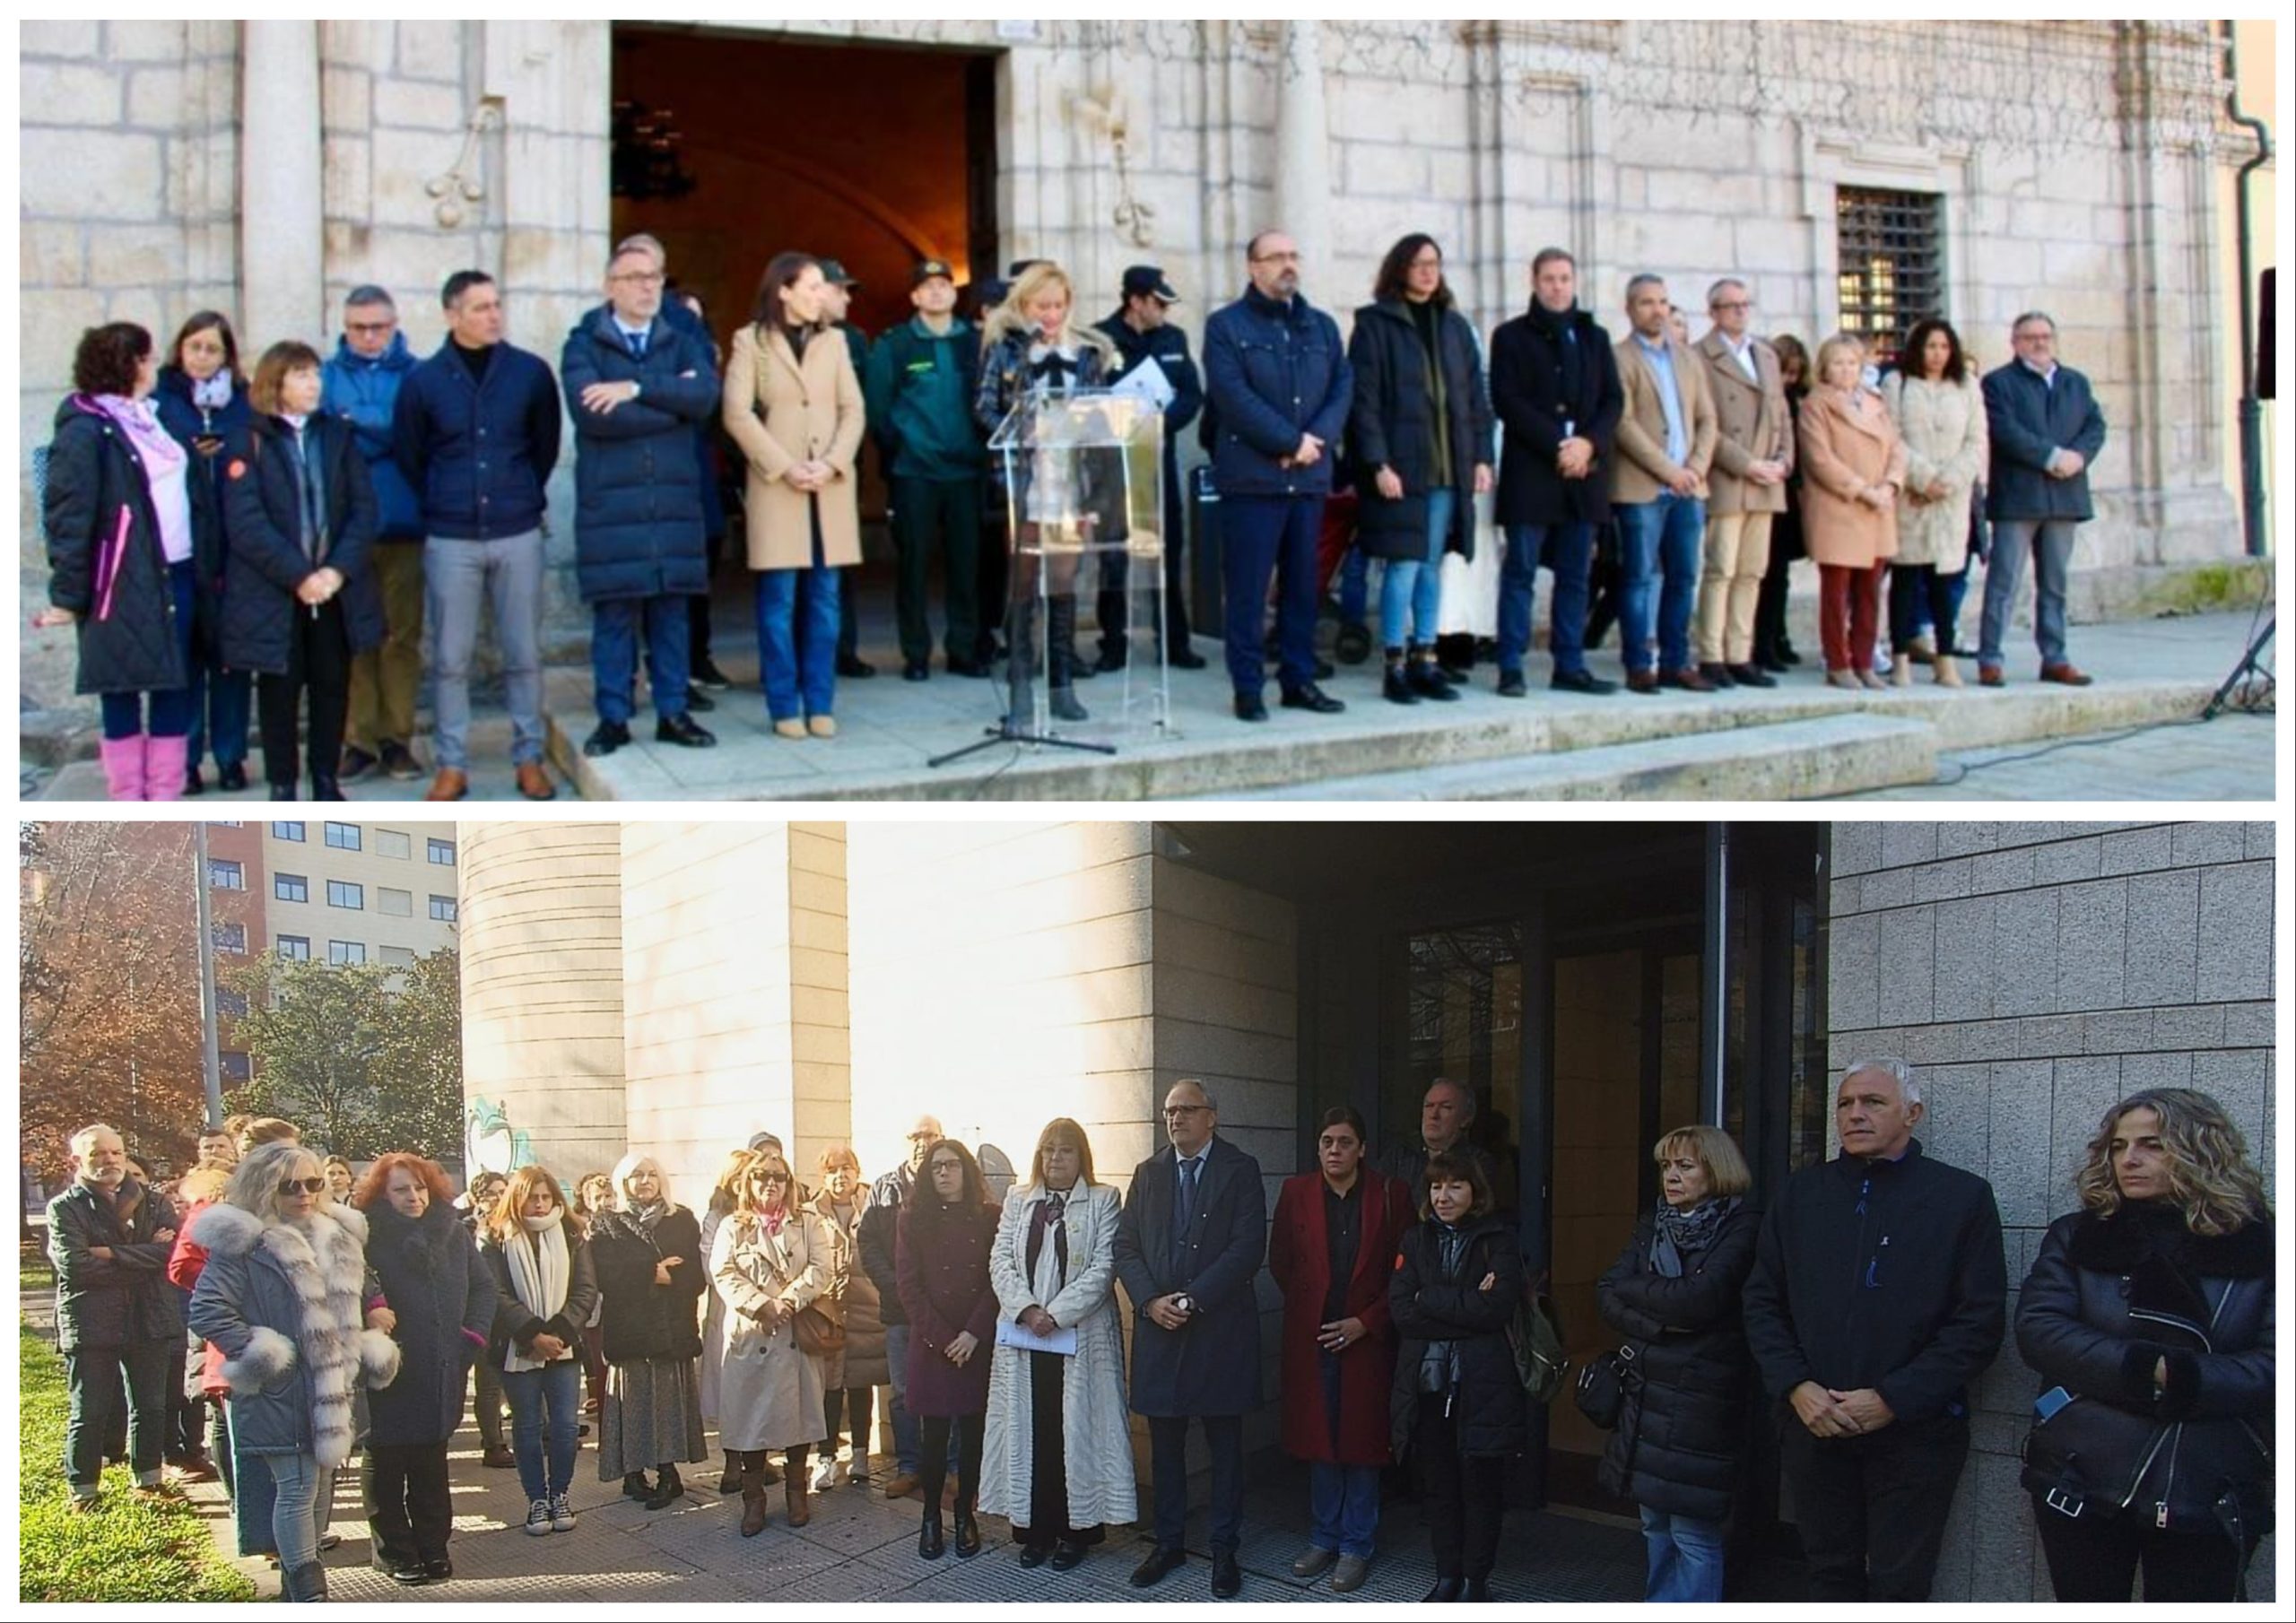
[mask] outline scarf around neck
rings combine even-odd
[[[1684,1260],[1709,1247],[1725,1220],[1742,1205],[1738,1196],[1709,1200],[1686,1211],[1677,1211],[1661,1199],[1657,1207],[1650,1260],[1653,1271],[1663,1278],[1681,1278],[1684,1271]]]
[[[89,404],[111,421],[126,434],[144,463],[149,475],[153,482],[185,469],[189,453],[162,427],[150,401],[118,395],[89,396]]]
[[[522,1233],[509,1236],[503,1245],[515,1295],[530,1314],[547,1322],[563,1314],[570,1285],[570,1254],[563,1226],[564,1208],[557,1208],[545,1219],[521,1218]],[[548,1361],[521,1354],[515,1343],[510,1344],[504,1367],[512,1372],[542,1368]],[[560,1355],[561,1358],[573,1357],[570,1348]]]
[[[231,404],[235,392],[233,378],[228,370],[220,370],[204,381],[192,381],[191,396],[193,404],[204,411],[219,411],[228,408]]]

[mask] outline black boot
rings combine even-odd
[[[1422,1598],[1422,1603],[1456,1601],[1460,1601],[1465,1582],[1457,1576],[1439,1577],[1434,1586]]]
[[[674,1463],[664,1463],[659,1469],[657,1482],[655,1491],[645,1502],[648,1508],[653,1510],[666,1509],[683,1496],[683,1484]]]
[[[1387,662],[1383,690],[1385,698],[1392,703],[1408,706],[1419,704],[1419,697],[1409,680],[1404,649],[1391,648],[1387,651]]]
[[[970,1558],[979,1554],[982,1548],[982,1541],[972,1506],[961,1501],[955,1509],[955,1550],[960,1558]]]
[[[924,1511],[918,1549],[920,1558],[928,1560],[938,1560],[946,1552],[942,1512],[938,1496],[933,1495]]]
[[[642,1501],[649,1500],[653,1496],[655,1489],[644,1472],[640,1471],[626,1473],[623,1479],[622,1491],[625,1497]]]
[[[1466,1580],[1460,1599],[1464,1602],[1490,1602],[1492,1599],[1488,1578],[1471,1578]]]

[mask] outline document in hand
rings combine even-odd
[[[1042,1351],[1074,1357],[1077,1351],[1077,1331],[1073,1327],[1061,1327],[1048,1336],[1036,1334],[1012,1320],[999,1320],[996,1328],[996,1345],[1029,1351]]]
[[[1110,393],[1121,397],[1135,397],[1147,403],[1161,413],[1168,410],[1176,397],[1176,389],[1158,360],[1151,356],[1120,378],[1110,388]]]

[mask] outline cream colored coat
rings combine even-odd
[[[802,366],[786,335],[777,332],[761,344],[754,324],[735,335],[724,385],[724,424],[748,462],[745,527],[750,566],[752,570],[806,568],[812,565],[811,496],[789,484],[784,475],[801,462],[827,462],[836,474],[818,496],[825,565],[855,566],[861,562],[857,462],[865,429],[865,401],[843,334],[828,329],[808,340]]]
[[[792,1324],[784,1319],[768,1333],[753,1315],[767,1300],[777,1298],[797,1309],[810,1304],[826,1285],[831,1245],[817,1217],[801,1210],[773,1237],[761,1224],[737,1211],[722,1221],[709,1248],[711,1287],[724,1302],[722,1360],[717,1389],[720,1447],[729,1451],[776,1450],[821,1442],[826,1436],[823,1379],[818,1360],[797,1347]]]
[[[1633,334],[1613,346],[1624,395],[1624,408],[1616,436],[1617,455],[1611,459],[1611,495],[1614,504],[1644,505],[1665,494],[1664,480],[1684,467],[1702,481],[1708,478],[1714,460],[1718,430],[1706,363],[1688,347],[1668,339],[1689,441],[1689,457],[1680,465],[1666,459],[1666,424],[1657,377],[1645,359]]]
[[[1831,387],[1814,390],[1801,406],[1799,442],[1804,476],[1802,516],[1806,554],[1818,564],[1864,569],[1894,558],[1898,551],[1897,512],[1894,503],[1877,510],[1857,499],[1859,491],[1877,484],[1903,488],[1907,466],[1906,449],[1888,411],[1877,395],[1861,388],[1848,400]]]
[[[1064,1213],[1069,1255],[1067,1283],[1057,1286],[1058,1258],[1048,1234],[1032,1276],[1026,1266],[1028,1233],[1037,1190],[1017,1185],[1006,1195],[990,1260],[990,1278],[998,1298],[1000,1324],[1015,1322],[1023,1308],[1040,1305],[1060,1326],[1078,1332],[1078,1352],[1064,1359],[1063,1436],[1071,1527],[1129,1524],[1138,1511],[1126,1390],[1123,1339],[1115,1291],[1114,1246],[1121,1199],[1110,1185],[1081,1187]],[[1031,1508],[1033,1446],[1031,1361],[1026,1351],[1001,1347],[993,1350],[979,1510],[1026,1523]]]
[[[1783,461],[1790,471],[1795,455],[1792,413],[1786,397],[1779,360],[1772,346],[1758,339],[1751,340],[1757,377],[1751,379],[1719,331],[1710,332],[1694,349],[1707,369],[1709,391],[1715,404],[1718,434],[1709,481],[1709,516],[1783,513],[1787,506],[1786,485],[1763,486],[1748,482],[1744,474],[1754,462]]]
[[[1907,448],[1907,485],[1899,505],[1899,565],[1934,565],[1944,575],[1959,574],[1967,564],[1973,488],[1987,468],[1990,447],[1987,420],[1979,383],[1974,377],[1938,382],[1912,378],[1899,371],[1883,379],[1883,395]],[[1940,479],[1948,487],[1942,499],[1916,503],[1911,496]]]

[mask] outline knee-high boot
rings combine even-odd
[[[744,1511],[739,1529],[744,1538],[754,1537],[765,1528],[768,1516],[764,1472],[766,1458],[764,1450],[737,1454],[740,1469]]]

